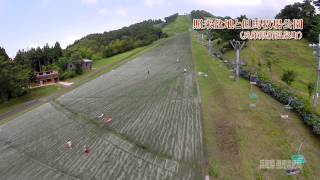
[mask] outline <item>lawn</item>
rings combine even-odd
[[[186,15],[179,15],[175,21],[174,23],[171,23],[164,27],[163,30],[166,33],[170,36],[175,35],[179,33],[185,32],[189,30],[190,27],[191,29],[191,20],[190,16]]]
[[[254,110],[249,108],[250,101],[248,97],[250,90],[250,86],[248,81],[242,79],[238,82],[235,82],[229,78],[231,72],[227,69],[223,63],[209,56],[206,49],[198,43],[195,36],[192,37],[192,50],[193,60],[197,69],[195,70],[207,73],[209,77],[198,77],[201,97],[201,109],[204,131],[204,138],[208,160],[208,173],[217,179],[317,179],[320,175],[320,143],[318,138],[313,135],[310,131],[294,113],[289,114],[291,119],[287,121],[281,120],[280,116],[282,109],[282,105],[256,88],[253,89],[258,96],[257,106]],[[290,156],[296,152],[302,139],[306,140],[301,152],[307,160],[302,173],[295,177],[287,177],[284,170],[260,170],[260,160],[285,160],[290,159]]]
[[[291,70],[295,71],[297,75],[296,80],[292,83],[291,87],[294,93],[308,101],[310,100],[307,87],[308,83],[314,83],[316,78],[316,66],[317,62],[315,57],[312,53],[312,49],[308,47],[308,43],[304,40],[298,41],[293,40],[289,41],[250,41],[245,49],[241,53],[241,59],[245,60],[251,67],[251,60],[252,54],[256,54],[257,58],[257,62],[260,61],[262,65],[261,71],[259,71],[271,80],[271,74],[265,64],[267,58],[265,54],[267,51],[271,52],[270,58],[274,62],[272,68],[272,78],[275,83],[283,87],[288,87],[285,83],[281,81],[281,76],[284,70]],[[225,59],[234,59],[235,55],[234,51],[228,51],[225,55]],[[318,115],[320,112],[320,105],[317,109]]]

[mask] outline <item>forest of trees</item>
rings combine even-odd
[[[30,77],[31,71],[23,66],[10,59],[6,52],[4,48],[0,47],[0,103],[9,100],[9,99],[23,95],[29,92],[30,81]]]
[[[106,32],[99,34],[91,34],[77,41],[71,46],[67,47],[66,51],[65,56],[72,59],[76,57],[89,58],[94,60],[112,56],[135,48],[147,45],[161,38],[166,37],[166,34],[162,32],[161,28],[157,28],[155,25],[164,22],[161,20],[148,20],[142,22],[131,25],[117,30]]]
[[[304,28],[302,31],[304,37],[309,41],[314,42],[318,42],[318,37],[320,30],[320,15],[316,13],[315,5],[319,7],[320,4],[317,5],[317,1],[314,2],[314,6],[312,0],[305,0],[301,3],[299,2],[289,5],[285,6],[276,16],[276,18],[285,19],[303,19],[304,21]]]
[[[210,13],[206,11],[202,10],[194,10],[192,11],[191,12],[191,17],[194,19],[204,19],[208,17],[213,17],[215,16]]]
[[[38,72],[44,69],[45,67],[58,61],[61,56],[62,58],[62,49],[60,46],[59,42],[56,42],[54,46],[52,47],[51,47],[47,44],[41,48],[42,47],[32,48],[28,50],[19,50],[16,55],[14,59],[14,62],[29,68],[34,72]]]

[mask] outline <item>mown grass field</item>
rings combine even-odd
[[[170,36],[178,34],[178,33],[187,32],[191,26],[191,20],[190,16],[186,15],[179,15],[175,21],[176,22],[171,23],[163,28],[163,31],[169,35]]]
[[[257,62],[260,61],[262,65],[261,71],[259,71],[271,80],[271,74],[265,64],[268,57],[264,54],[268,51],[272,53],[269,58],[274,62],[272,68],[272,78],[275,83],[281,86],[288,88],[288,86],[281,80],[281,76],[284,70],[294,70],[297,74],[296,80],[292,83],[291,87],[294,93],[298,95],[308,101],[310,100],[308,92],[307,86],[310,82],[314,84],[316,77],[316,72],[317,60],[315,56],[312,52],[312,49],[308,47],[308,43],[304,40],[298,41],[293,40],[289,41],[249,41],[246,48],[241,51],[241,59],[247,62],[249,66],[252,66],[251,60],[252,54],[256,54],[257,58]],[[225,55],[225,59],[234,59],[235,55],[234,51],[228,51]],[[320,112],[320,104],[317,108],[318,115]],[[258,69],[257,63],[255,68]]]
[[[281,179],[306,179],[317,180],[320,176],[320,143],[319,138],[315,137],[310,131],[295,114],[290,113],[291,120],[285,121],[280,119],[282,105],[267,95],[254,88],[258,96],[257,109],[250,109],[249,106],[250,101],[248,96],[250,91],[250,87],[249,82],[242,79],[238,82],[235,82],[228,77],[232,74],[224,65],[224,64],[208,55],[207,50],[198,43],[195,36],[192,37],[192,50],[193,60],[196,70],[207,73],[209,77],[198,77],[200,86],[202,118],[203,122],[205,143],[208,160],[208,170],[210,175],[217,179]],[[284,170],[260,170],[260,160],[284,160],[289,159],[292,154],[296,152],[302,139],[305,139],[305,143],[301,151],[304,155],[307,161],[301,174],[294,177],[287,177]]]

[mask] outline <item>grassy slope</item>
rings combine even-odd
[[[57,91],[62,87],[58,85],[51,85],[49,86],[33,89],[31,92],[31,93],[21,97],[13,99],[5,103],[0,104],[0,114],[2,114],[11,110],[16,107],[16,106],[26,102],[29,101],[39,98],[44,97]]]
[[[199,77],[200,90],[202,103],[201,104],[204,127],[204,133],[206,140],[208,160],[209,160],[209,173],[221,179],[317,179],[320,175],[320,151],[319,153],[320,144],[319,140],[311,134],[309,129],[304,125],[298,117],[291,113],[291,120],[287,121],[280,120],[279,116],[282,107],[279,103],[255,88],[255,90],[258,96],[257,109],[251,111],[248,106],[250,102],[248,96],[250,89],[249,83],[242,79],[237,83],[229,79],[230,71],[223,65],[208,55],[207,50],[200,46],[195,37],[192,37],[192,45],[193,59],[197,70],[208,74],[208,78]],[[284,170],[259,170],[260,160],[277,159],[283,160],[288,159],[297,149],[302,138],[306,138],[306,142],[301,151],[305,156],[308,162],[304,168],[303,173],[293,178],[286,177]]]
[[[136,57],[155,47],[164,41],[166,39],[161,39],[147,46],[137,48],[127,52],[113,56],[113,57],[102,59],[94,62],[93,67],[97,68],[84,74],[68,80],[66,80],[70,82],[74,82],[73,86],[69,88],[63,88],[59,85],[54,85],[33,89],[30,94],[20,97],[11,100],[6,103],[0,104],[0,115],[10,111],[27,102],[33,100],[46,97],[53,96],[52,99],[59,96],[84,83],[101,75],[107,72]]]
[[[163,30],[166,33],[170,36],[175,35],[179,33],[188,31],[188,30],[191,26],[191,21],[190,16],[184,15],[179,15],[175,21],[174,23],[171,23],[164,27]]]
[[[314,55],[312,54],[312,50],[308,47],[308,43],[303,40],[301,41],[251,41],[248,43],[248,47],[244,49],[241,53],[241,58],[249,63],[250,63],[250,58],[252,53],[256,50],[257,58],[265,65],[265,58],[264,53],[266,50],[270,51],[274,53],[271,57],[276,63],[274,64],[272,69],[273,79],[278,84],[282,86],[286,86],[281,80],[281,76],[284,70],[294,70],[297,74],[296,81],[293,82],[292,86],[295,93],[307,100],[309,99],[307,88],[307,84],[310,82],[314,83],[316,76],[316,72],[315,70],[317,62]],[[232,51],[228,51],[225,56],[228,59],[234,59],[235,53]],[[262,71],[266,76],[270,78],[270,74],[265,66],[263,66]],[[317,112],[320,113],[320,106],[318,106]]]

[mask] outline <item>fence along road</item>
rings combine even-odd
[[[170,39],[156,48],[112,71],[79,87],[55,100],[45,104],[19,117],[0,127],[0,179],[127,179],[203,179],[201,172],[201,164],[203,159],[202,142],[202,130],[200,117],[199,94],[193,68],[189,34],[185,33]],[[65,149],[65,143],[69,138],[72,142],[74,147],[70,150]],[[88,156],[84,155],[83,146],[89,146],[93,152]],[[105,123],[102,118],[112,118],[112,123]]]

